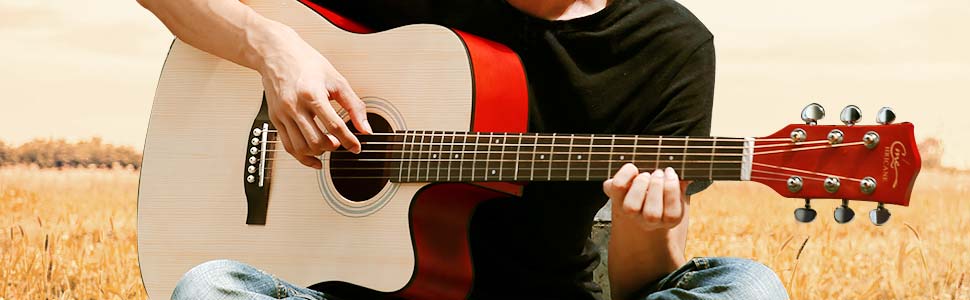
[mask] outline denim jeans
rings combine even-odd
[[[659,280],[646,286],[636,299],[657,300],[731,299],[748,300],[777,300],[788,299],[787,293],[780,280],[772,270],[760,263],[746,259],[713,257],[715,258],[694,258],[678,270]],[[201,300],[205,299],[232,300],[253,300],[276,299],[299,300],[337,300],[336,298],[308,288],[296,286],[249,265],[231,260],[216,260],[201,264],[188,271],[178,283],[172,295],[172,300]]]

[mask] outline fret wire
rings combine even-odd
[[[409,177],[411,177],[410,171],[411,173],[411,160],[413,153],[411,152],[407,152],[408,154],[407,173],[407,177],[411,178]],[[404,146],[405,147],[409,146],[409,144],[406,143]],[[414,137],[413,135],[412,135],[411,134],[412,142]],[[410,145],[410,146],[413,151],[413,145]],[[405,135],[405,139],[407,139],[407,137],[409,136]]]
[[[504,144],[506,143],[508,139],[508,135],[507,133],[503,133],[502,142],[503,146],[499,146],[502,151],[500,157],[503,161],[500,161],[498,177],[498,180],[502,180],[503,177],[502,170],[504,166],[504,161],[506,152],[504,148]]]
[[[566,177],[569,178],[572,156],[574,142],[575,134],[570,134],[569,152],[567,154],[567,158],[566,167],[567,165],[566,172]]]
[[[453,154],[454,150],[454,143],[453,145],[454,139],[454,135],[450,136],[451,140],[450,139],[450,144],[448,152],[448,157],[451,158]],[[451,179],[451,165],[453,165],[449,163],[447,168],[446,179],[446,180],[450,181]]]
[[[513,179],[518,179],[519,175],[518,176],[519,164],[519,158],[521,151],[522,138],[523,134],[519,132],[518,140],[515,157],[515,171],[513,177]]]
[[[590,143],[588,152],[587,157],[587,166],[589,166],[592,154],[592,146],[595,139],[594,140],[595,135],[590,135]],[[587,180],[589,180],[590,174],[590,170],[591,169],[587,168],[586,177]]]
[[[552,177],[552,162],[550,162],[554,159],[553,154],[554,149],[555,141],[557,134],[553,133],[552,137],[552,141],[550,144],[550,160],[548,164],[548,171],[547,175],[549,181]]]
[[[470,176],[474,177],[475,173],[475,169],[477,164],[476,159],[477,161],[477,155],[478,146],[480,139],[480,135],[477,131],[476,133],[475,142],[475,147],[476,153],[472,154],[473,158],[471,163],[471,167]]]
[[[689,144],[689,137],[687,137],[684,141],[684,147],[682,159],[681,165],[682,164],[681,168],[683,169],[685,166],[685,162],[687,158],[687,151]]]
[[[613,156],[615,151],[614,146],[616,141],[615,136],[616,138],[615,134],[611,136],[611,141],[609,158],[609,162],[608,169],[612,170],[612,168]],[[607,174],[608,178],[611,174]],[[606,172],[610,172],[612,171],[608,171]]]
[[[426,171],[424,172],[425,176],[427,176],[427,163],[423,167],[421,162],[427,162],[427,159],[424,158],[424,140],[428,135],[424,131],[421,135],[421,139],[420,143],[418,147],[419,152],[418,153],[418,164],[416,178],[420,179],[422,176],[422,170]]]
[[[660,157],[660,151],[662,151],[663,137],[659,137],[661,138],[658,141],[657,153],[656,157],[654,170],[655,170],[659,169]]]
[[[713,143],[713,147],[711,147],[711,160],[710,167],[709,178],[713,178],[714,157],[717,142],[717,138],[715,136]]]
[[[440,181],[440,162],[435,164],[436,174],[436,181]],[[436,147],[434,145],[430,145],[431,149],[435,149],[432,147]],[[440,144],[438,150],[439,153],[441,149],[441,146]],[[438,141],[442,144],[443,144],[443,140],[440,140]],[[432,137],[432,143],[434,143],[434,137]],[[434,153],[431,155],[435,155]],[[442,138],[443,139],[443,135]]]
[[[636,161],[636,153],[637,147],[639,140],[640,139],[634,139],[633,150],[632,155],[632,157],[631,161],[634,162]]]
[[[464,167],[464,161],[462,161],[459,165],[459,178],[463,177],[462,176],[463,171]],[[463,137],[463,142],[466,142],[468,138],[467,134],[466,136]],[[462,152],[464,153],[465,149],[465,143],[463,143],[462,146]],[[460,155],[464,155],[465,154],[460,154]]]
[[[532,157],[530,171],[530,181],[534,180],[535,166],[535,156],[537,152],[539,134],[537,133],[536,133],[534,139]]]

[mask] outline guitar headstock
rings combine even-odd
[[[768,136],[755,139],[752,163],[751,180],[767,185],[784,197],[806,199],[806,206],[795,211],[795,216],[799,221],[810,222],[817,214],[810,208],[809,199],[818,198],[844,199],[843,205],[836,210],[835,219],[840,223],[849,222],[855,214],[847,205],[848,199],[880,203],[870,214],[873,223],[880,226],[888,220],[890,214],[883,204],[908,206],[914,183],[921,166],[921,162],[914,135],[914,125],[907,122],[892,125],[895,116],[891,109],[885,107],[878,112],[877,125],[856,125],[861,115],[859,108],[851,105],[843,109],[840,118],[844,125],[817,125],[817,121],[824,117],[824,109],[813,102],[802,111],[803,124],[792,124]]]

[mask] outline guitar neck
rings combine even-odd
[[[369,165],[373,165],[370,169],[380,164],[385,177],[397,182],[477,182],[500,181],[600,181],[610,178],[624,163],[633,163],[643,171],[672,167],[686,180],[749,180],[754,140],[742,138],[583,134],[495,133],[425,131],[399,131],[397,132],[358,136],[363,144],[363,152],[356,159],[362,167],[351,167],[338,171],[342,176],[352,177]],[[333,155],[332,160],[342,159]]]

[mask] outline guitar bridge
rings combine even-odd
[[[255,225],[265,225],[271,174],[271,166],[269,162],[272,158],[274,141],[277,133],[269,120],[266,100],[264,94],[260,109],[251,127],[247,140],[245,161],[243,173],[244,183],[248,206],[246,224]]]

